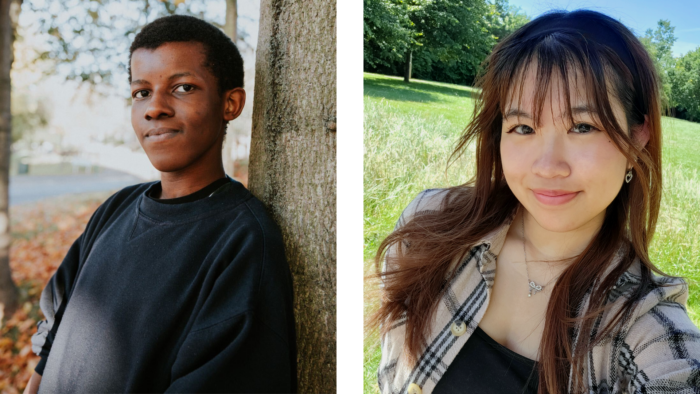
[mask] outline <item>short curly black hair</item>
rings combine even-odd
[[[131,70],[131,58],[134,51],[140,48],[155,49],[168,42],[187,42],[192,41],[202,43],[205,49],[205,65],[218,80],[219,94],[231,89],[243,86],[244,76],[243,61],[238,49],[231,39],[217,27],[207,22],[192,16],[182,15],[171,15],[159,18],[144,26],[134,39],[130,47],[128,72],[130,84],[132,79]]]

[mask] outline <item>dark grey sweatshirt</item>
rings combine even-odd
[[[177,204],[165,204],[147,196],[147,191],[160,186],[159,181],[131,186],[116,193],[99,207],[42,293],[41,308],[47,319],[39,323],[37,332],[32,339],[34,349],[42,358],[35,370],[42,375],[39,393],[123,392],[294,392],[296,388],[296,351],[290,270],[285,260],[281,235],[261,203],[239,183],[230,179],[212,195],[195,201]]]

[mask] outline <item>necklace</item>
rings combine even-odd
[[[524,219],[524,215],[523,213],[521,222],[523,241],[523,249],[527,276],[529,285],[529,289],[528,298],[540,291],[545,287],[549,285],[561,275],[561,273],[552,279],[544,285],[538,285],[532,280],[531,280],[529,276],[528,263],[526,255],[525,240]]]

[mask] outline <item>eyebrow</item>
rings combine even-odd
[[[178,73],[171,75],[168,79],[168,81],[182,77],[187,76],[194,76],[194,74],[189,72],[181,72],[183,73]],[[138,84],[150,84],[148,81],[142,79],[131,81],[131,85]]]
[[[584,105],[578,106],[571,108],[571,115],[573,116],[581,114],[589,114],[593,115],[598,114],[598,111],[594,108],[586,104]],[[511,117],[520,117],[528,119],[532,119],[532,116],[528,113],[517,108],[511,108],[506,112],[504,116],[504,120],[505,120]]]

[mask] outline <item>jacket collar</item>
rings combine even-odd
[[[503,247],[507,234],[512,223],[522,205],[518,204],[513,210],[505,223],[492,231],[477,242],[474,246],[486,245],[486,252],[490,253],[492,258],[482,258],[479,265],[479,271],[482,277],[489,283],[493,280],[493,273],[497,266],[496,259]],[[617,280],[615,287],[620,288],[628,282],[637,282],[641,274],[641,263],[637,256],[629,269],[622,275]],[[607,276],[618,264],[627,252],[628,242],[623,242],[618,249],[612,261],[606,268],[601,278]]]

